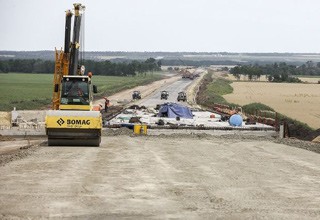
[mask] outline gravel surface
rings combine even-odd
[[[103,136],[101,147],[41,147],[29,150],[27,155],[18,160],[14,160],[0,167],[0,219],[41,219],[45,218],[112,219],[215,219],[320,219],[320,199],[320,155],[313,152],[276,143],[270,140],[230,137],[220,137],[203,134],[187,135],[136,136],[131,137],[126,135]]]
[[[316,143],[308,141],[304,141],[296,139],[291,139],[285,138],[287,139],[275,139],[274,142],[277,143],[286,144],[286,145],[295,147],[300,148],[311,151],[318,153],[320,153],[320,143]]]
[[[40,139],[26,140],[21,140],[21,138],[18,138],[14,139],[11,137],[7,137],[9,138],[5,140],[7,141],[0,142],[0,166],[4,166],[4,165],[13,161],[22,159],[31,155],[39,148],[42,146],[46,146],[47,142],[43,139],[39,138]]]
[[[170,129],[164,130],[157,130],[155,129],[151,130],[149,129],[148,133],[150,137],[151,136],[162,138],[193,138],[201,140],[201,139],[212,138],[220,139],[222,138],[228,140],[233,140],[239,142],[247,140],[258,141],[269,141],[274,143],[283,144],[294,147],[303,149],[317,153],[320,153],[320,143],[313,142],[309,141],[305,141],[297,139],[284,138],[282,139],[276,137],[274,132],[270,132],[270,134],[265,134],[268,133],[264,131],[260,132],[256,131],[257,132],[246,132],[240,131],[242,132],[231,133],[233,131],[212,131],[190,130],[174,130]],[[114,136],[121,135],[136,136],[133,131],[125,127],[118,129],[106,129],[103,133],[104,136]],[[231,134],[222,134],[228,132]]]

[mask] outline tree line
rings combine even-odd
[[[309,61],[304,64],[300,66],[290,65],[284,62],[271,64],[261,65],[238,65],[230,69],[230,73],[234,76],[239,80],[241,76],[250,80],[259,80],[262,75],[266,75],[268,81],[273,82],[301,82],[301,80],[293,76],[300,75],[305,75],[320,76],[320,62],[316,63]]]
[[[89,60],[84,60],[83,64],[86,68],[87,71],[91,71],[96,75],[124,76],[134,76],[138,74],[145,74],[150,71],[157,71],[161,70],[161,60],[158,61],[153,58],[150,58],[144,61],[135,61],[127,62],[115,63],[108,61],[101,61],[101,62]],[[37,59],[10,59],[8,60],[0,60],[0,73],[16,72],[19,73],[54,73],[55,63],[54,61]]]

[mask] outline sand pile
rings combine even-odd
[[[0,112],[0,126],[11,126],[11,113],[9,112]]]

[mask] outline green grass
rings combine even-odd
[[[258,111],[268,111],[275,112],[275,110],[268,106],[264,104],[260,103],[252,103],[242,106],[242,110],[246,113],[251,114],[255,114],[257,110]]]
[[[1,79],[0,96],[0,110],[5,111],[12,110],[14,106],[18,109],[36,109],[42,106],[50,104],[51,100],[52,92],[52,88],[53,74],[4,74],[0,74]]]
[[[162,79],[162,75],[158,72],[157,73],[153,73],[153,74],[149,73],[145,76],[127,77],[105,76],[94,76],[93,80],[94,84],[98,86],[98,96],[111,95],[120,91],[136,87],[136,86],[145,85],[150,83],[154,81]]]
[[[212,79],[212,75],[209,73],[204,77],[204,81],[206,84],[207,82],[206,87],[200,96],[202,96],[201,101],[202,101],[201,105],[208,106],[207,104],[211,105],[214,103],[225,104],[237,106],[239,105],[229,104],[222,96],[233,92],[233,89],[230,84],[231,82],[232,81],[221,78],[216,79]]]
[[[1,83],[0,90],[0,111],[11,111],[15,106],[18,110],[20,109],[29,110],[34,109],[47,108],[51,103],[53,87],[53,74],[35,74],[13,73],[7,74],[0,74]],[[127,77],[103,76],[93,76],[93,83],[98,86],[98,96],[110,95],[125,89],[132,88],[139,85],[144,85],[162,78],[161,74],[157,73],[150,74],[150,73],[145,76]]]

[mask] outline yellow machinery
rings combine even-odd
[[[52,109],[47,112],[45,124],[46,124],[46,133],[48,136],[48,146],[63,145],[72,145],[99,146],[101,141],[102,118],[100,111],[94,111],[92,106],[93,94],[97,92],[97,88],[91,82],[92,74],[84,75],[85,70],[84,66],[79,65],[79,53],[80,43],[79,43],[81,19],[85,9],[84,5],[78,4],[74,4],[74,12],[73,14],[69,9],[66,13],[65,40],[64,51],[55,51],[55,56],[56,60],[55,65],[53,96],[53,100]],[[70,39],[71,31],[71,21],[74,14],[73,38],[72,43]]]

